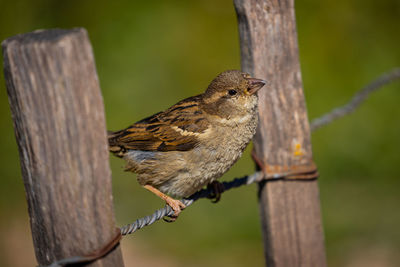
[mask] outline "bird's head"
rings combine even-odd
[[[212,81],[203,95],[203,104],[205,111],[211,114],[221,116],[219,117],[227,118],[243,116],[251,112],[256,108],[258,99],[256,92],[266,84],[266,81],[260,79],[252,78],[249,74],[236,70],[228,70],[220,74]]]

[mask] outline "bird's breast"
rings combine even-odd
[[[257,127],[257,115],[255,112],[234,120],[232,119],[223,121],[218,125],[214,125],[210,131],[208,136],[194,150],[191,154],[192,158],[189,160],[197,165],[198,173],[202,172],[206,179],[213,180],[223,175],[240,157],[242,153],[254,135]]]
[[[156,187],[163,192],[178,197],[187,197],[199,190],[203,187],[220,177],[238,160],[255,133],[257,125],[257,113],[254,111],[249,114],[236,119],[228,119],[210,122],[210,127],[202,134],[198,136],[199,142],[192,150],[186,151],[156,152],[149,152],[131,151],[128,156],[127,160],[133,161],[134,171],[139,173],[138,179],[141,184],[150,184]]]

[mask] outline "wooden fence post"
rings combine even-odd
[[[254,139],[254,151],[256,156],[262,164],[266,172],[281,173],[285,171],[312,165],[312,154],[310,138],[310,132],[302,86],[299,62],[294,5],[294,0],[234,0],[238,18],[241,46],[242,69],[252,74],[256,77],[269,80],[269,87],[260,91],[260,99],[259,103],[260,121],[257,133]],[[323,233],[321,220],[318,185],[316,180],[300,181],[278,180],[260,183],[259,194],[261,220],[264,243],[264,253],[268,267],[279,266],[312,266],[321,267],[326,266],[326,262]]]
[[[101,248],[115,236],[116,230],[112,200],[111,175],[109,164],[103,103],[96,72],[92,50],[86,31],[81,28],[71,30],[44,30],[12,37],[3,42],[4,71],[9,99],[20,156],[20,160],[28,205],[32,232],[36,256],[39,264],[44,265],[63,258],[87,254]],[[90,264],[92,266],[124,266],[119,246],[118,246],[104,257]]]

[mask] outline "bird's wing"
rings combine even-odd
[[[186,99],[178,103],[167,110],[153,115],[138,122],[123,130],[109,133],[108,138],[111,151],[117,154],[120,152],[124,153],[127,150],[158,151],[164,152],[167,151],[188,151],[192,149],[198,144],[200,136],[205,133],[209,127],[209,123],[204,117],[198,103],[198,96]]]

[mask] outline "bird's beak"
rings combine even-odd
[[[262,88],[267,82],[264,80],[253,78],[249,78],[247,79],[249,82],[248,93],[251,95],[255,94],[258,90]]]

